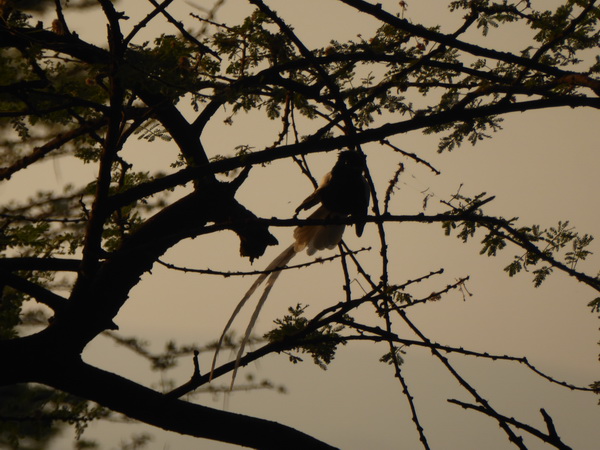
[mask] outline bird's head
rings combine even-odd
[[[366,166],[366,161],[365,156],[361,153],[355,151],[349,150],[341,151],[334,169],[345,170],[350,170],[362,173]]]

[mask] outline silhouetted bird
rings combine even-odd
[[[366,167],[364,154],[353,151],[344,151],[339,154],[338,160],[330,172],[326,174],[317,189],[297,207],[296,215],[303,210],[312,208],[320,203],[318,207],[307,219],[337,219],[351,217],[356,220],[355,226],[357,236],[361,236],[364,228],[369,202],[369,188],[363,173]],[[344,224],[298,226],[294,231],[294,242],[268,265],[264,273],[259,276],[238,304],[226,325],[216,348],[211,369],[211,379],[222,342],[233,321],[246,302],[259,286],[267,279],[266,286],[251,318],[239,348],[232,377],[231,388],[233,385],[241,357],[261,309],[281,271],[295,255],[306,248],[309,255],[314,254],[317,250],[332,249],[340,242],[345,228]]]

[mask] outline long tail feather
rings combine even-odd
[[[233,387],[241,359],[244,353],[245,347],[250,337],[253,328],[257,320],[261,310],[266,301],[271,290],[275,282],[281,273],[281,271],[278,271],[271,273],[267,280],[264,290],[258,302],[251,318],[249,322],[244,336],[241,342],[236,358],[230,386],[230,391]],[[296,253],[292,247],[287,260],[281,263],[285,265],[291,260]]]
[[[295,256],[296,252],[292,244],[270,263],[262,274],[258,277],[239,302],[227,323],[218,341],[213,358],[210,374],[210,380],[212,380],[218,355],[226,335],[234,320],[241,310],[247,301],[261,284],[269,277],[267,284],[252,317],[240,346],[237,357],[233,377],[234,378],[244,349],[247,342],[253,326],[257,319],[259,313],[274,283],[278,277],[281,271],[270,272],[287,264]]]

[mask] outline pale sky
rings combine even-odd
[[[468,245],[444,236],[440,225],[397,224],[388,226],[391,282],[399,284],[443,267],[446,273],[410,292],[422,297],[468,274],[468,289],[473,295],[465,299],[455,290],[441,301],[409,310],[411,318],[431,340],[445,344],[502,355],[527,356],[532,364],[556,378],[580,386],[600,379],[598,367],[598,320],[586,305],[596,296],[591,289],[558,272],[535,290],[528,273],[511,279],[502,270],[520,250],[509,247],[494,259],[479,255],[479,239]],[[590,109],[556,109],[505,116],[504,130],[474,147],[467,144],[451,153],[436,154],[437,138],[416,132],[389,139],[396,145],[427,160],[443,172],[437,178],[427,169],[373,145],[365,146],[370,170],[382,194],[398,162],[406,164],[403,181],[391,204],[395,214],[421,213],[422,191],[433,192],[427,213],[445,209],[438,204],[456,191],[462,182],[465,195],[485,191],[497,198],[485,208],[486,213],[519,218],[522,225],[540,224],[545,228],[567,218],[582,233],[599,234],[597,128],[600,112]],[[352,343],[340,348],[328,371],[322,371],[307,357],[302,365],[290,365],[285,355],[272,355],[240,371],[238,381],[248,372],[286,386],[288,393],[262,392],[237,393],[227,398],[226,409],[282,422],[343,449],[421,449],[400,384],[393,377],[393,369],[377,361],[387,350],[386,345]],[[149,340],[157,352],[169,341],[203,344],[217,338],[238,300],[253,281],[251,277],[227,279],[177,273],[157,266],[136,288],[116,319],[121,334]],[[591,449],[600,439],[598,397],[588,393],[577,393],[549,383],[516,363],[486,361],[449,355],[453,364],[498,411],[535,426],[544,426],[538,409],[545,408],[553,417],[560,436],[575,449]],[[494,420],[447,403],[448,397],[472,402],[428,351],[408,348],[402,368],[432,449],[513,449]],[[255,332],[260,335],[272,328],[272,321],[297,302],[310,304],[308,317],[343,298],[341,269],[336,263],[283,273],[262,313]],[[330,39],[347,39],[374,29],[370,20],[330,1],[306,0],[302,2],[279,0],[267,3],[288,19],[309,47],[324,45]],[[311,186],[290,162],[280,161],[263,168],[255,167],[237,198],[261,217],[290,217],[298,203],[311,192]],[[162,259],[181,266],[227,270],[250,270],[264,268],[292,240],[290,228],[272,229],[281,243],[252,265],[238,256],[238,242],[231,232],[187,241],[170,250]],[[235,145],[250,144],[258,150],[274,141],[280,126],[256,115],[238,116],[232,128],[215,119],[202,142],[210,155],[233,153]],[[0,187],[2,200],[41,188],[48,189],[95,176],[95,167],[58,158],[17,176]],[[140,425],[92,424],[83,437],[98,440],[107,450],[132,433],[143,430],[155,436],[146,449],[224,449],[237,447],[168,433]],[[144,362],[105,339],[96,339],[83,354],[87,361],[147,385],[158,385],[158,374],[150,372]],[[166,170],[176,154],[172,143],[148,143],[132,139],[124,152],[139,170]],[[443,23],[454,28],[442,1],[408,1],[407,17],[416,22]],[[361,240],[351,230],[344,236],[351,247],[373,246],[372,254],[360,256],[366,267],[378,267],[378,237],[374,226],[368,226]],[[503,49],[520,48],[524,37],[513,28],[494,30],[486,46],[500,45]],[[83,38],[94,35],[99,43],[105,32],[101,20],[70,24]],[[246,14],[250,9],[242,0],[229,0],[216,18],[223,21]],[[310,157],[317,178],[329,170],[335,158],[333,154]],[[184,383],[192,373],[191,358],[170,375]],[[210,407],[223,407],[223,397],[201,396],[195,400]],[[135,0],[140,12],[127,11],[132,26],[144,13],[146,2]],[[244,331],[251,308],[234,323],[238,334]],[[590,274],[597,273],[597,257],[579,267]],[[548,448],[540,442],[523,434],[530,449]],[[173,14],[191,10],[183,1],[169,9]],[[208,369],[212,355],[201,355],[201,368]],[[384,7],[398,11],[396,1],[382,1]],[[55,443],[54,449],[65,448],[69,440]],[[302,254],[294,262],[310,260]],[[157,32],[152,27],[145,39]],[[590,249],[599,253],[597,242]]]

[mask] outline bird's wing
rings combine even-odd
[[[330,182],[332,177],[332,172],[328,172],[323,178],[318,188],[301,203],[295,210],[296,214],[303,210],[311,208],[316,205],[321,201],[320,194],[321,189],[325,186]]]

